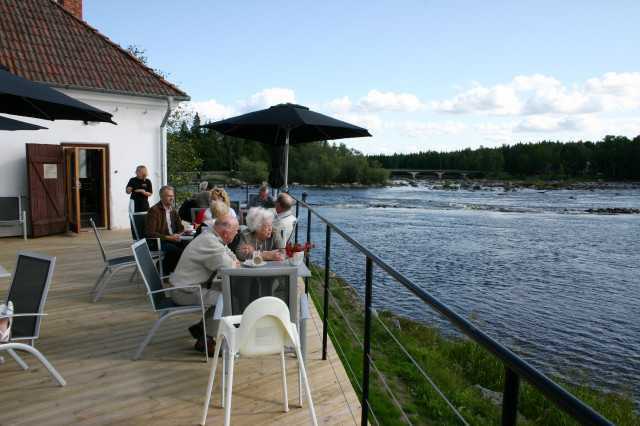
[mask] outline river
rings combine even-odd
[[[447,190],[424,181],[415,186],[351,189],[292,188],[291,193],[298,197],[306,190],[307,200],[322,215],[459,314],[468,319],[546,374],[561,377],[575,383],[583,382],[606,391],[633,393],[637,411],[640,401],[640,214],[595,214],[587,211],[611,208],[640,209],[640,189],[617,187],[611,189],[542,191],[531,189],[508,190],[495,188]],[[376,306],[422,322],[437,321],[448,333],[453,331],[441,322],[438,315],[378,269],[374,274],[374,298]],[[364,295],[364,256],[347,246],[337,234],[333,233],[331,249],[332,270],[346,279]],[[317,219],[312,221],[313,241],[317,247],[312,256],[312,262],[323,264],[325,231]],[[299,241],[306,237],[306,211],[302,209]],[[244,191],[230,189],[231,199],[245,199]]]

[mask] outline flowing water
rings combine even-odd
[[[482,329],[546,374],[562,377],[576,383],[583,382],[606,391],[633,392],[637,408],[640,404],[640,214],[590,214],[589,209],[623,208],[640,209],[640,189],[619,187],[613,189],[540,191],[529,189],[509,191],[498,188],[479,190],[444,190],[422,183],[417,187],[408,186],[364,189],[314,189],[294,188],[291,193],[298,197],[306,190],[307,200],[323,216],[460,315],[473,321]],[[378,269],[374,273],[374,298],[376,306],[424,322],[437,321],[446,332],[454,332],[431,309]],[[347,245],[338,234],[332,233],[331,248],[332,270],[346,279],[364,295],[364,256]],[[324,265],[325,228],[318,219],[312,219],[314,251],[311,261]],[[301,209],[299,242],[306,238],[306,210]],[[245,194],[240,190],[230,190],[231,198],[242,199]]]

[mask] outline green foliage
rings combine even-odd
[[[268,179],[268,167],[266,163],[262,161],[252,161],[245,157],[242,157],[239,162],[239,178],[245,182],[259,184]]]
[[[191,181],[193,176],[201,169],[202,161],[197,155],[193,142],[187,139],[180,139],[174,134],[169,133],[167,139],[167,154],[168,162],[167,166],[168,172],[168,181],[175,189],[175,199],[178,204],[191,196],[191,190],[186,187]]]
[[[400,317],[385,311],[378,311],[378,318],[392,330],[395,337],[457,409],[469,424],[480,425],[500,424],[500,408],[483,398],[473,386],[479,385],[486,389],[501,392],[504,385],[504,366],[479,345],[465,337],[444,336],[435,324],[425,325]],[[371,355],[378,369],[400,403],[412,424],[460,424],[459,420],[430,384],[418,371],[374,317],[372,321]],[[333,298],[329,307],[330,336],[345,367],[349,374],[354,388],[359,394],[362,377],[362,346],[356,339],[350,327],[354,329],[358,339],[363,340],[363,306],[344,279],[331,279],[330,287]],[[638,424],[638,416],[633,413],[632,390],[615,394],[603,394],[589,387],[586,377],[582,380],[571,380],[582,384],[578,386],[560,383],[566,389],[614,423],[629,425]],[[522,381],[518,410],[522,414],[517,423],[523,425],[572,425],[577,423],[526,382]],[[379,424],[406,424],[406,420],[393,402],[376,370],[372,367],[369,400]],[[312,300],[320,312],[323,306],[324,271],[315,269],[310,282]],[[400,327],[395,329],[389,325],[396,320]],[[334,305],[334,299],[340,306],[341,314]]]
[[[637,166],[640,162],[640,135],[631,140],[623,136],[607,136],[600,142],[569,142],[565,143],[546,141],[535,143],[519,143],[511,146],[505,145],[498,148],[480,148],[476,150],[467,149],[459,151],[440,153],[431,151],[408,154],[380,155],[367,157],[371,164],[374,160],[386,168],[412,169],[410,168],[437,170],[441,169],[468,170],[521,176],[544,175],[557,178],[569,176],[576,177],[580,176],[593,177],[599,176],[619,180],[640,180],[640,170]]]

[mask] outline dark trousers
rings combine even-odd
[[[183,242],[177,243],[166,241],[162,241],[161,248],[164,253],[163,262],[163,273],[167,275],[174,271],[177,264],[183,251],[186,246]]]

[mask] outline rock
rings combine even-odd
[[[503,395],[501,392],[493,391],[486,389],[479,385],[473,385],[471,389],[477,390],[481,394],[482,398],[489,398],[492,404],[496,406],[501,407],[502,405]]]

